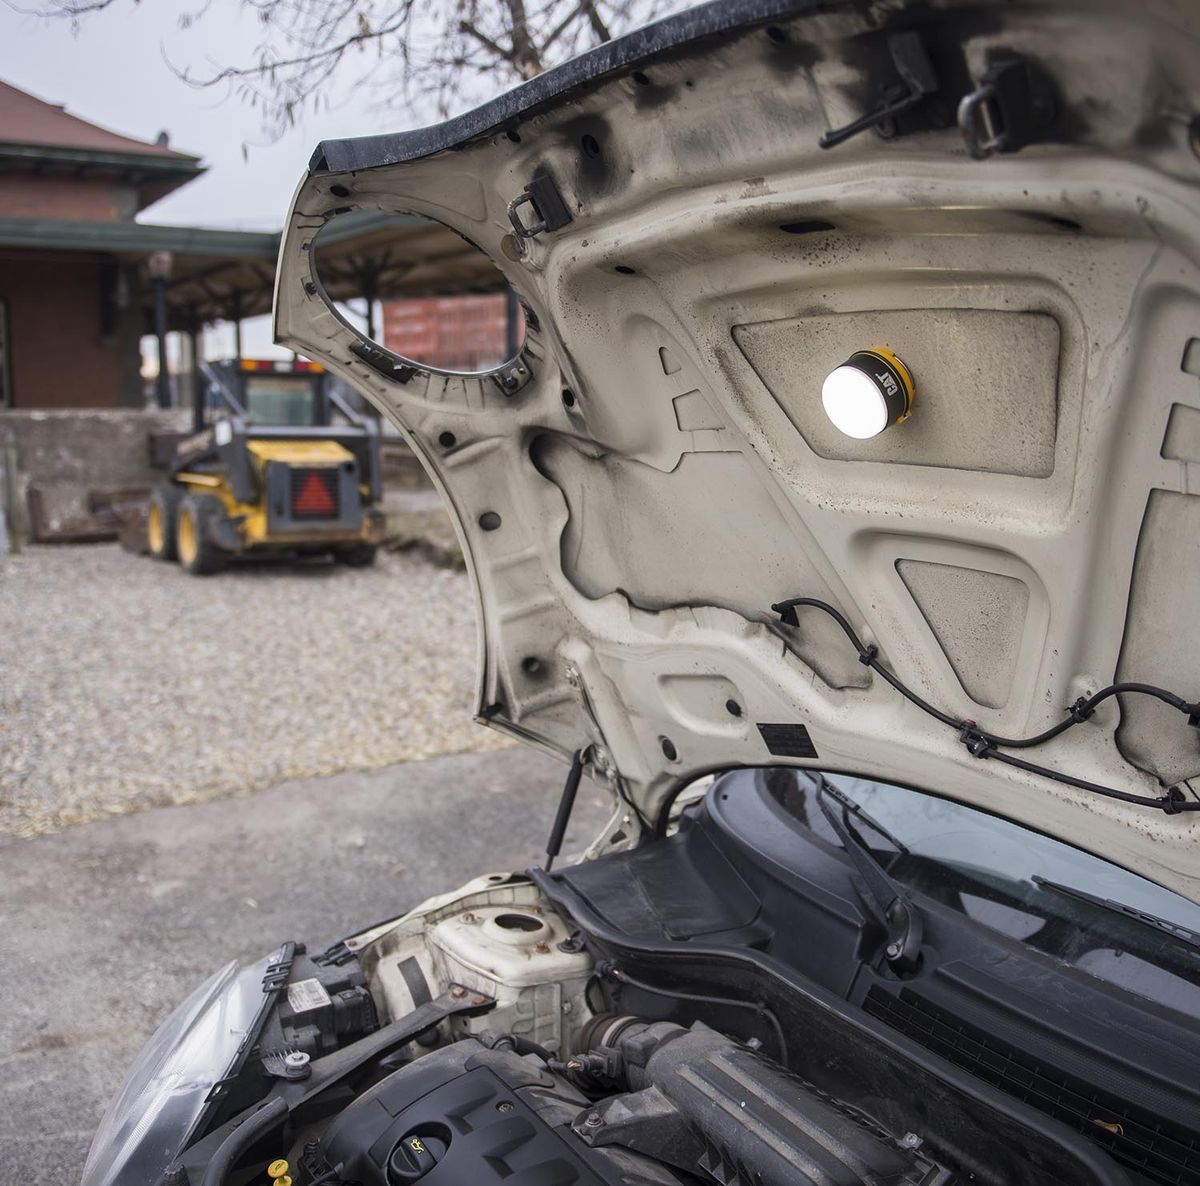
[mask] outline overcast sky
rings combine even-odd
[[[25,15],[11,5],[33,7],[37,0],[0,0],[0,78],[50,102],[65,103],[71,113],[123,134],[152,141],[161,129],[169,131],[171,147],[201,156],[210,172],[149,208],[141,220],[256,229],[278,229],[313,148],[320,139],[393,130],[427,121],[419,113],[376,110],[371,95],[354,96],[333,112],[303,116],[297,126],[273,144],[261,131],[259,112],[215,89],[194,89],[176,76],[168,62],[203,70],[213,56],[222,61],[249,60],[258,37],[257,20],[235,0],[213,0],[201,19],[188,30],[178,29],[179,12],[203,6],[199,0],[184,5],[174,0],[115,0],[111,8],[84,19],[76,33],[69,22]]]

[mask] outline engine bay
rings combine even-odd
[[[310,1181],[346,1179],[370,1186],[398,1186],[402,1183],[496,1183],[633,1186],[747,1179],[774,1186],[795,1182],[850,1183],[878,1181],[928,1186],[951,1181],[951,1175],[919,1154],[919,1141],[907,1135],[898,1142],[841,1103],[825,1099],[753,1050],[711,1030],[603,1016],[594,1032],[605,1041],[595,1052],[565,1060],[518,1054],[511,1038],[490,1034],[453,1043],[396,1072],[347,1107],[301,1164]],[[612,1094],[594,1098],[605,1083]]]
[[[314,955],[286,944],[263,980],[267,1006],[192,1141],[163,1181],[214,1186],[259,1182],[265,1165],[278,1186],[388,1186],[502,1182],[512,1186],[627,1183],[897,1184],[1195,1182],[1197,1099],[1186,1069],[1200,1053],[1200,1036],[1186,1014],[1143,999],[1163,986],[1123,984],[997,932],[891,863],[913,888],[897,891],[921,925],[911,965],[893,955],[887,920],[874,917],[869,884],[826,807],[840,793],[805,772],[777,770],[731,772],[680,811],[668,835],[633,850],[547,872],[487,875]],[[842,818],[865,830],[867,817],[843,804]]]

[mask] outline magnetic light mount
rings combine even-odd
[[[904,421],[911,413],[915,392],[912,376],[905,364],[890,350],[882,347],[856,351],[847,361],[834,369],[824,380],[821,396],[825,413],[836,428],[848,437],[863,440],[877,436],[887,428]]]

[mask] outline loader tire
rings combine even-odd
[[[180,502],[176,522],[176,547],[180,564],[188,572],[194,575],[206,575],[217,572],[224,567],[228,558],[227,553],[215,543],[211,529],[212,520],[225,513],[220,500],[214,496],[205,494],[186,494]]]
[[[147,542],[150,556],[163,561],[175,561],[178,557],[177,550],[176,529],[179,506],[185,494],[179,487],[169,483],[164,483],[155,488],[151,494],[147,518]]]

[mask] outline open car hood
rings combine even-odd
[[[480,601],[480,720],[565,758],[584,749],[590,775],[613,786],[623,802],[603,842],[627,845],[656,824],[679,783],[711,769],[784,763],[844,770],[927,788],[1053,833],[1200,900],[1200,814],[1161,810],[1197,798],[1185,781],[1200,773],[1200,730],[1172,705],[1143,696],[1111,697],[1057,738],[1009,755],[1150,803],[1112,798],[1003,761],[972,730],[1023,738],[1064,721],[1075,701],[1115,681],[1142,681],[1200,699],[1200,49],[1197,13],[1180,4],[778,4],[749,0],[694,9],[593,51],[465,116],[422,131],[322,143],[295,198],[277,272],[276,337],[342,374],[399,427],[440,488],[455,519]],[[519,359],[493,374],[436,373],[369,343],[327,301],[311,247],[324,222],[346,210],[412,212],[440,221],[490,255],[521,298],[528,330]],[[824,377],[860,349],[893,350],[912,373],[916,394],[911,417],[867,441],[840,434],[822,411]],[[879,126],[824,149],[820,137],[888,104],[899,105]],[[843,614],[858,644],[819,606],[782,616],[770,607],[793,596],[820,600]],[[933,717],[867,664],[874,646],[881,666],[948,718]]]

